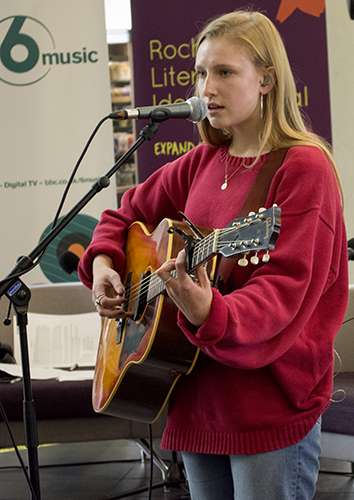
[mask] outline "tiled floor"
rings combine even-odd
[[[144,492],[131,496],[119,496],[126,492],[149,486],[150,460],[142,461],[142,455],[139,448],[131,442],[126,440],[100,442],[64,444],[39,447],[38,451],[41,499],[46,500],[112,500],[116,498],[129,498],[133,500],[144,500],[148,498],[148,493]],[[13,451],[0,450],[0,500],[23,500],[31,497],[25,477],[19,465],[18,459]],[[184,489],[177,487],[162,487],[152,490],[152,498],[163,500],[176,500],[186,493]],[[153,483],[163,485],[162,472],[154,465]],[[27,450],[21,450],[22,459],[27,463]],[[166,458],[171,458],[169,453]]]
[[[147,500],[149,495],[146,491],[130,496],[125,495],[130,490],[147,487],[149,483],[150,461],[142,462],[140,449],[130,441],[121,440],[117,441],[55,445],[40,447],[38,451],[40,468],[40,487],[42,500],[114,500],[120,498],[135,500]],[[0,450],[0,500],[19,500],[32,499],[23,473],[19,466],[18,459],[13,451]],[[315,500],[354,500],[354,480],[349,474],[345,475],[329,474],[321,472],[319,477]],[[152,500],[173,500],[188,498],[185,488],[174,486],[163,486],[152,490]],[[350,464],[322,459],[321,469],[335,471],[350,472]],[[160,470],[154,466],[154,484],[163,483]],[[165,461],[171,459],[170,453],[164,452],[161,456]],[[25,450],[20,453],[27,463],[27,455]],[[174,477],[178,479],[180,470],[175,470]]]

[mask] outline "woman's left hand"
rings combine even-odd
[[[186,318],[196,327],[200,327],[207,319],[209,315],[213,298],[210,281],[208,277],[206,268],[203,266],[198,267],[193,273],[193,278],[186,272],[185,259],[185,252],[183,249],[175,259],[171,259],[166,262],[155,272],[164,284],[167,292],[170,297]],[[171,279],[171,271],[176,271],[177,277]]]

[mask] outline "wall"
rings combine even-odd
[[[331,113],[333,146],[335,159],[338,165],[344,189],[344,211],[348,240],[354,237],[354,153],[353,149],[354,141],[354,21],[350,18],[347,0],[326,0],[326,18],[328,42]],[[349,262],[350,283],[354,283],[354,262]]]
[[[103,0],[63,0],[50,2],[43,0],[2,0],[0,12],[0,187],[0,229],[2,237],[0,256],[0,278],[5,277],[14,267],[17,258],[22,255],[38,256],[32,252],[49,230],[75,165],[95,127],[111,111],[108,60]],[[114,177],[110,186],[92,200],[51,243],[38,266],[26,275],[25,282],[29,285],[36,283],[78,281],[77,273],[68,274],[60,265],[61,259],[77,262],[89,242],[101,212],[106,208],[117,208]],[[112,122],[106,121],[94,139],[76,175],[60,215],[64,215],[83,198],[97,179],[107,173],[114,163],[112,131]]]

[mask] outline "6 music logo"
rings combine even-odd
[[[53,37],[47,27],[35,18],[27,16],[10,16],[0,21],[0,81],[11,85],[20,86],[30,85],[44,78],[52,67],[44,67],[40,62],[40,52],[52,52],[55,48],[55,43]]]
[[[88,51],[85,47],[81,50],[72,52],[68,51],[58,53],[55,49],[55,44],[53,36],[47,27],[40,21],[32,17],[19,15],[15,16],[10,16],[0,20],[0,81],[10,85],[19,86],[24,86],[31,85],[40,81],[49,73],[53,66],[86,63],[96,63],[98,60],[98,52],[94,50]]]

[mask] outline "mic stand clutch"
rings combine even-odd
[[[12,271],[0,283],[0,298],[5,294],[15,309],[20,336],[21,358],[23,378],[23,393],[24,397],[23,406],[24,414],[23,414],[29,473],[31,485],[31,500],[41,500],[38,460],[38,446],[37,425],[35,409],[32,393],[29,357],[28,352],[27,329],[28,320],[27,313],[31,294],[29,289],[19,278],[34,266],[35,261],[53,240],[88,203],[95,195],[110,184],[109,178],[113,176],[126,161],[139,147],[143,142],[153,139],[158,129],[158,125],[152,116],[150,123],[141,130],[140,136],[132,146],[115,164],[106,175],[102,177],[92,186],[90,190],[47,235],[32,251],[28,256],[20,257]]]

